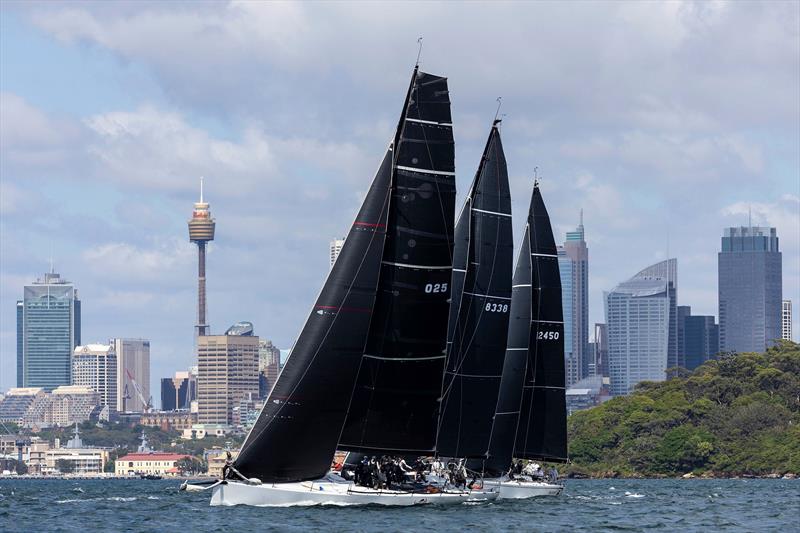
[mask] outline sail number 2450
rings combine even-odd
[[[555,331],[538,331],[537,340],[558,340],[561,332]]]

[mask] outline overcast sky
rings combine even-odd
[[[691,305],[696,314],[717,314],[717,254],[723,227],[748,223],[777,226],[783,257],[783,295],[800,305],[800,2],[742,2],[389,3],[133,2],[44,3],[3,1],[0,26],[0,390],[15,385],[15,304],[24,286],[46,270],[52,253],[57,271],[76,284],[83,302],[83,342],[122,336],[151,338],[151,392],[158,399],[158,379],[193,364],[193,327],[196,315],[196,250],[188,241],[187,223],[203,174],[217,229],[208,257],[208,304],[212,332],[219,333],[238,320],[252,321],[257,334],[286,349],[293,344],[328,270],[328,241],[346,233],[393,131],[417,53],[417,37],[423,34],[422,70],[449,77],[456,148],[459,202],[473,175],[499,96],[503,96],[503,139],[509,164],[517,239],[537,166],[558,241],[576,225],[582,207],[590,256],[590,322],[603,322],[602,292],[668,255],[679,258],[679,305]]]

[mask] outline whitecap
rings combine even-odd
[[[147,496],[147,499],[152,500],[160,500],[161,498],[157,496]]]
[[[615,490],[617,489],[613,486],[612,486],[608,489],[611,490]]]
[[[115,496],[111,497],[105,498],[106,500],[110,501],[127,502],[134,501],[138,498],[134,497],[126,497]]]
[[[627,491],[626,490],[625,495],[626,497],[635,498],[641,498],[645,497],[645,495],[636,493],[631,493]]]

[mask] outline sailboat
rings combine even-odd
[[[441,411],[436,451],[440,457],[482,459],[487,457],[496,399],[499,391],[504,361],[512,291],[513,243],[510,194],[507,167],[499,130],[500,120],[494,120],[479,165],[456,225],[452,279],[452,298],[447,340],[448,344],[446,368],[442,389]]]
[[[522,242],[512,282],[512,294],[506,352],[492,430],[488,456],[480,463],[474,460],[469,465],[484,472],[484,487],[498,488],[501,498],[520,498],[560,494],[564,488],[560,483],[509,478],[508,474],[513,458],[557,462],[567,462],[567,449],[563,319],[560,278],[556,247],[549,218],[538,184],[535,182]]]
[[[444,368],[452,266],[455,193],[454,147],[447,78],[422,72],[415,66],[398,125],[359,212],[285,366],[235,460],[227,468],[227,477],[212,488],[211,505],[342,505],[361,504],[406,505],[492,500],[496,492],[440,490],[429,486],[415,491],[364,488],[329,472],[336,449],[379,455],[433,454],[435,447],[439,395]]]

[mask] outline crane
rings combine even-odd
[[[146,399],[145,398],[141,388],[134,378],[130,370],[126,369],[127,375],[133,385],[136,392],[144,407],[144,412],[149,412],[151,408],[151,402]]]

